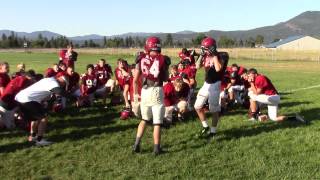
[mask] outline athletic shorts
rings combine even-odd
[[[276,121],[277,119],[278,104],[280,103],[280,96],[276,94],[277,95],[268,95],[262,94],[256,95],[251,91],[250,90],[248,94],[250,98],[250,99],[257,102],[259,104],[264,104],[268,106],[268,115],[270,119],[271,120]]]
[[[218,82],[211,84],[209,84],[205,82],[199,91],[197,95],[197,98],[194,107],[196,109],[201,109],[206,104],[207,100],[209,104],[209,108],[210,112],[219,112],[221,111],[221,107],[219,102],[220,100],[220,89],[221,83],[219,80]]]
[[[140,104],[142,120],[149,121],[153,120],[153,125],[158,125],[162,124],[164,116],[165,110],[165,108],[163,102],[164,96],[162,87],[150,87],[146,88],[142,88],[141,93],[141,102]]]
[[[46,117],[47,116],[47,112],[41,104],[37,102],[33,101],[29,102],[23,103],[20,103],[20,108],[24,116],[27,121],[37,121],[42,119]]]

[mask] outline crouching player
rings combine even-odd
[[[14,99],[18,92],[19,92],[23,89],[29,86],[34,82],[33,78],[36,74],[32,71],[24,72],[24,76],[18,76],[10,81],[9,83],[4,90],[3,94],[1,95],[0,102],[0,113],[1,117],[0,119],[8,129],[13,128],[15,127],[14,116],[14,115],[18,109],[18,104]]]
[[[146,127],[146,123],[153,120],[154,129],[153,133],[154,145],[154,154],[157,155],[162,152],[160,145],[161,137],[161,127],[165,110],[163,102],[163,91],[162,87],[164,81],[167,81],[168,77],[168,68],[170,64],[170,58],[161,54],[161,48],[160,39],[156,37],[150,37],[146,40],[145,47],[145,53],[139,53],[136,62],[136,71],[134,77],[134,101],[137,102],[139,97],[137,84],[140,77],[142,76],[141,104],[141,110],[142,120],[139,124],[136,137],[136,140],[133,147],[134,152],[140,152],[140,143]]]
[[[97,85],[97,89],[95,93],[96,96],[103,99],[104,103],[105,105],[106,103],[106,98],[108,94],[112,94],[114,90],[115,85],[115,81],[111,79],[112,75],[113,75],[111,66],[108,63],[107,65],[105,59],[100,59],[97,65],[96,64],[94,69],[98,80]]]
[[[57,77],[45,78],[35,83],[27,88],[22,90],[15,96],[15,100],[19,103],[20,109],[23,114],[23,117],[28,121],[38,122],[32,126],[32,140],[35,141],[37,146],[44,146],[49,145],[53,142],[46,141],[43,137],[44,136],[48,120],[47,119],[47,113],[42,103],[50,99],[53,94],[60,95],[64,94],[64,89],[68,84],[68,80],[66,76],[61,76]]]
[[[264,121],[268,118],[273,121],[283,121],[288,119],[291,120],[297,120],[303,123],[307,123],[301,116],[297,114],[294,116],[279,116],[278,113],[278,105],[280,102],[280,96],[274,86],[271,82],[267,77],[263,75],[258,73],[256,69],[250,69],[248,72],[248,82],[249,80],[251,86],[248,94],[250,98],[250,105],[251,115],[254,119],[258,119],[262,121]],[[264,115],[259,115],[258,106],[261,105],[267,105],[268,107],[268,116]]]

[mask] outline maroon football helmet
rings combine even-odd
[[[206,38],[202,40],[201,45],[201,49],[206,50],[210,51],[208,52],[212,54],[216,52],[217,45],[216,44],[216,40],[210,37],[206,37]]]
[[[126,109],[122,111],[120,117],[121,120],[125,120],[129,118],[131,114],[130,110]]]
[[[148,38],[147,38],[144,48],[147,53],[149,53],[151,51],[156,51],[161,52],[161,43],[159,38],[155,37],[150,37]]]

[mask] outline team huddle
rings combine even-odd
[[[140,143],[148,123],[153,125],[154,154],[158,155],[162,153],[161,142],[161,127],[169,128],[173,123],[184,121],[186,113],[196,111],[202,127],[198,135],[199,138],[206,138],[210,143],[216,136],[219,118],[227,114],[229,109],[242,107],[248,109],[249,119],[253,121],[265,121],[269,119],[273,121],[296,120],[305,124],[307,122],[297,114],[289,116],[278,115],[278,106],[280,102],[280,95],[268,77],[259,73],[255,68],[247,69],[236,64],[228,65],[229,57],[228,52],[218,52],[215,39],[208,37],[204,38],[201,43],[200,52],[183,48],[179,55],[180,60],[177,64],[173,64],[168,56],[162,54],[160,39],[156,37],[148,37],[143,52],[138,52],[134,63],[130,64],[124,59],[118,58],[117,66],[113,71],[111,66],[103,59],[99,59],[96,65],[87,64],[85,74],[79,75],[75,70],[75,63],[78,57],[71,44],[67,48],[59,52],[59,61],[46,70],[44,75],[35,73],[32,69],[27,71],[24,64],[17,65],[18,71],[9,76],[9,64],[5,62],[0,62],[0,128],[13,128],[17,126],[25,129],[29,132],[28,141],[33,142],[39,146],[43,146],[53,144],[44,138],[48,120],[47,115],[48,111],[58,113],[69,106],[83,108],[94,105],[96,100],[101,98],[107,111],[108,109],[107,98],[110,98],[110,105],[120,104],[124,105],[120,119],[128,119],[131,115],[141,119],[138,127],[136,137],[133,147],[133,152],[137,153],[141,151]],[[202,68],[205,70],[204,83],[196,94],[197,83],[196,75]],[[267,113],[263,114],[262,108],[267,105]],[[212,124],[208,125],[208,114],[212,119]],[[121,99],[116,95],[121,93]]]

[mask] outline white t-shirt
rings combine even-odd
[[[52,94],[51,90],[55,88],[60,87],[58,81],[53,77],[49,78],[46,78],[42,79],[34,84],[25,89],[21,91],[15,96],[15,100],[21,103],[32,102],[30,101],[35,101],[40,103],[47,98],[49,98]]]

